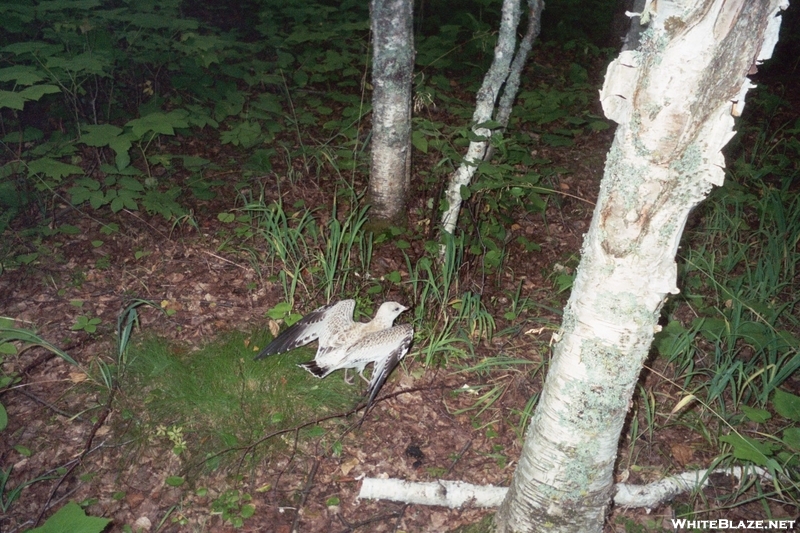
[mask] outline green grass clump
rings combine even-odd
[[[212,456],[228,448],[243,448],[274,432],[297,426],[325,415],[348,410],[359,401],[361,390],[358,386],[349,387],[337,375],[321,381],[295,365],[313,358],[313,350],[303,349],[253,362],[254,348],[265,345],[266,336],[255,336],[252,340],[244,333],[231,333],[197,351],[189,352],[169,344],[162,339],[152,338],[131,349],[128,369],[121,396],[129,415],[137,419],[150,441],[166,436],[171,440],[172,452],[193,461]],[[272,439],[259,451],[280,440]],[[235,459],[239,454],[227,454]]]

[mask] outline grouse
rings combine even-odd
[[[394,319],[408,308],[396,302],[386,302],[381,305],[373,319],[366,323],[352,321],[355,300],[349,299],[321,307],[309,313],[278,336],[255,356],[256,360],[286,352],[318,340],[318,349],[314,360],[298,365],[319,378],[324,378],[335,370],[355,368],[364,379],[363,372],[367,364],[375,363],[367,391],[368,397],[365,415],[369,410],[378,392],[394,368],[407,353],[413,338],[413,327],[408,324],[393,326]]]

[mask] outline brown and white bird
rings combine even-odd
[[[324,378],[335,370],[353,368],[357,369],[362,378],[365,367],[370,363],[375,363],[367,391],[368,397],[366,415],[380,389],[393,369],[407,353],[413,338],[413,327],[409,324],[393,326],[394,319],[408,308],[396,302],[386,302],[381,305],[373,319],[366,323],[352,321],[355,300],[349,299],[321,307],[309,313],[278,336],[255,356],[255,360],[286,352],[318,340],[318,349],[314,360],[298,365],[319,378]]]

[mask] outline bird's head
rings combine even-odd
[[[391,327],[395,318],[408,308],[396,302],[385,302],[379,308],[374,319],[385,325],[386,328]]]

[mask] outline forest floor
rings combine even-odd
[[[87,503],[86,514],[114,519],[110,531],[170,531],[443,532],[474,524],[494,511],[483,509],[451,509],[356,499],[362,477],[390,477],[415,481],[460,480],[478,484],[509,485],[520,452],[519,415],[530,398],[541,389],[542,375],[506,367],[497,372],[464,372],[462,368],[427,366],[413,347],[404,368],[397,368],[381,392],[381,399],[360,428],[351,427],[359,414],[322,421],[328,430],[341,436],[341,449],[336,453],[313,439],[285,439],[287,446],[255,467],[219,469],[201,474],[206,493],[164,483],[181,470],[180,458],[158,446],[129,447],[123,409],[63,360],[38,347],[5,364],[22,377],[20,384],[2,396],[10,418],[0,446],[0,463],[14,468],[6,489],[45,474],[52,478],[30,484],[0,517],[0,533],[14,533],[28,529],[69,500]],[[231,210],[237,193],[230,185],[213,199],[193,205],[194,226],[126,210],[114,215],[82,211],[57,203],[53,213],[57,221],[80,228],[78,235],[54,234],[47,243],[53,256],[0,275],[0,315],[14,317],[22,326],[35,326],[39,334],[88,366],[114,351],[113,325],[129,296],[163,302],[175,312],[168,317],[154,309],[142,309],[140,331],[188,348],[201,346],[229,331],[257,332],[266,330],[266,312],[283,298],[278,285],[259,276],[245,255],[219,251],[230,230],[216,215]],[[544,148],[538,155],[567,170],[549,183],[558,192],[542,217],[512,212],[511,235],[524,235],[542,245],[540,251],[527,251],[510,238],[507,259],[499,271],[485,276],[469,259],[460,270],[460,288],[480,293],[497,323],[498,336],[475,344],[475,361],[502,353],[510,357],[545,363],[549,357],[548,343],[560,321],[558,313],[566,298],[553,287],[557,265],[573,268],[590,220],[612,134],[610,130],[580,137],[568,148]],[[628,433],[623,435],[617,479],[645,483],[694,465],[708,467],[715,454],[696,432],[677,425],[663,427],[638,446],[633,461]],[[606,531],[672,529],[673,506],[695,499],[686,495],[655,511],[614,509]],[[331,206],[337,184],[333,179],[308,179],[282,188],[284,205]],[[227,487],[250,495],[256,512],[238,529],[210,510]],[[668,417],[681,392],[659,376],[665,363],[655,358],[642,381],[659,399],[656,416]],[[465,385],[500,383],[501,395],[484,411],[466,410],[477,400],[469,394],[453,394]],[[374,249],[372,277],[405,268],[395,248],[386,245]],[[411,227],[431,223],[430,191],[416,190],[409,209]],[[543,303],[509,323],[502,316],[521,283],[523,295]],[[725,519],[751,518],[764,514],[761,502],[726,510]],[[253,181],[278,200],[277,181],[286,168]],[[97,333],[72,329],[78,315],[100,318]],[[240,157],[232,150],[199,150],[196,155],[223,161]],[[704,493],[711,503],[718,492],[731,492],[736,481],[726,480]],[[117,222],[122,231],[110,236],[101,233],[102,223]],[[307,312],[323,301],[296,302],[299,312]],[[236,181],[230,170],[210,178]],[[19,454],[20,446],[33,453]]]

